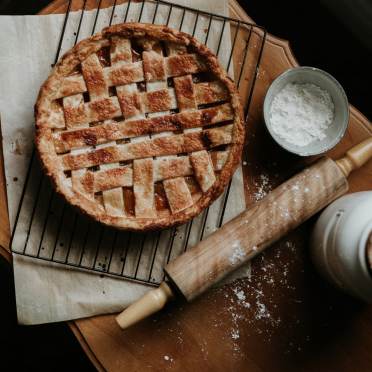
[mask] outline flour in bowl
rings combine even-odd
[[[274,97],[270,109],[270,121],[273,132],[283,139],[292,144],[303,147],[315,141],[324,139],[326,136],[326,131],[333,122],[334,116],[334,105],[329,93],[314,84],[306,83],[289,83]]]

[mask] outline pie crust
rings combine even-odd
[[[41,88],[35,107],[36,127],[36,144],[41,162],[57,191],[73,205],[96,220],[116,228],[142,231],[165,228],[185,222],[198,214],[220,195],[231,178],[240,160],[244,138],[244,126],[240,100],[234,84],[219,64],[215,55],[205,46],[189,35],[164,26],[136,23],[126,23],[105,28],[102,32],[80,42],[60,59]]]

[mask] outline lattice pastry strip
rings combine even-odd
[[[160,89],[165,87],[162,85],[159,86],[156,82],[150,83],[146,81],[148,76],[151,72],[148,60],[146,51],[143,51],[142,56],[143,62],[142,67],[146,83],[145,84],[146,91],[139,95],[142,114],[148,113],[147,116],[151,117],[151,111],[160,111],[164,108],[160,104],[164,104],[166,108],[169,104],[169,96],[167,90],[160,91]],[[151,182],[152,186],[148,185],[149,191],[146,195],[149,197],[144,201],[144,194],[138,194],[135,189],[135,184],[133,189],[134,193],[135,211],[136,217],[145,218],[146,214],[156,216],[157,214],[155,206],[155,185],[153,167],[153,160],[150,158],[145,160],[147,164],[142,165],[142,167],[146,166],[142,171],[150,173],[149,169],[151,163],[151,181],[150,180],[150,174],[147,179],[147,182]],[[151,94],[151,91],[157,91],[159,88],[159,106],[156,105],[156,95],[152,101],[150,98],[149,102],[153,102],[155,105],[154,109],[150,107],[147,99],[147,95]],[[131,141],[133,142],[139,143],[150,139],[152,135],[144,135],[138,136]],[[154,47],[154,42],[148,45],[152,48]],[[133,175],[135,172],[135,166],[133,163]],[[147,210],[142,206],[147,203]],[[156,52],[151,50],[151,53],[157,54]],[[154,66],[154,72],[158,67]],[[162,94],[165,94],[164,100]],[[142,41],[138,41],[139,45]],[[136,179],[133,176],[133,181]],[[157,60],[154,62],[158,62],[158,58]]]
[[[85,169],[80,169],[78,170],[73,170],[71,173],[71,186],[73,190],[80,193],[84,195],[91,200],[94,200],[93,185],[94,179],[93,174]],[[73,110],[82,106],[84,102],[83,94],[78,94],[63,98],[62,102],[65,112],[68,112],[69,110]],[[72,153],[79,154],[85,152],[85,150],[73,150]],[[89,127],[89,123],[82,123],[81,126],[85,127]]]
[[[208,129],[201,132],[196,132],[162,137],[144,141],[137,143],[131,143],[114,146],[109,146],[105,148],[99,149],[86,153],[75,155],[67,154],[62,156],[62,163],[64,170],[73,170],[91,167],[98,165],[132,160],[147,157],[174,155],[181,153],[188,153],[203,150],[208,146],[211,148],[231,143],[232,139],[232,125],[228,125],[221,127]]]
[[[112,216],[122,216],[125,214],[124,211],[124,202],[123,191],[121,187],[111,189],[103,192],[103,201],[106,212],[108,214]]]
[[[144,77],[146,82],[159,81],[166,81],[166,74],[165,69],[164,58],[160,50],[159,52],[152,50],[146,51],[146,50],[142,53],[143,61],[143,65]]]
[[[134,80],[141,80],[143,76],[136,69],[130,70],[125,68],[129,65],[133,68],[132,57],[131,44],[129,40],[121,38],[113,38],[110,50],[110,59],[112,67],[120,66],[120,69],[114,69],[108,70],[109,74],[106,74],[106,78],[110,83],[114,82],[113,85],[121,83],[126,84],[127,80],[122,76],[134,75]],[[107,214],[114,216],[121,216],[125,215],[125,203],[122,185],[119,184],[118,187],[107,190],[102,192],[104,206]],[[138,115],[138,112],[129,112],[123,108],[127,107],[121,100],[122,95],[129,91],[137,92],[137,88],[136,84],[128,84],[130,85],[117,86],[116,90],[122,114],[125,117],[129,117]],[[115,169],[119,166],[118,162],[101,166],[102,169]]]
[[[206,126],[233,119],[233,111],[229,103],[196,111],[186,111],[174,114],[167,114],[163,116],[154,117],[143,119],[133,119],[133,117],[127,120],[118,122],[114,121],[107,121],[101,125],[87,128],[55,133],[54,138],[55,149],[57,153],[64,153],[72,149],[95,145],[111,141],[120,140],[162,132],[170,134],[170,132]]]
[[[80,170],[72,171],[71,174],[71,179],[72,187],[74,191],[79,192],[85,195],[90,199],[94,200],[94,194],[93,190],[94,180],[94,176],[92,172],[86,171],[86,169],[82,169]]]
[[[208,190],[213,184],[216,180],[211,159],[207,151],[203,150],[203,151],[194,152],[190,154],[190,160],[194,170],[196,178],[201,188],[204,192]]]
[[[83,77],[86,84],[89,95],[90,101],[95,101],[101,98],[108,97],[109,94],[104,72],[101,64],[99,60],[97,55],[93,53],[88,57],[81,63]]]
[[[145,49],[142,54],[143,60],[144,75],[146,83],[146,92],[154,92],[153,94],[158,94],[155,92],[165,91],[173,94],[170,98],[171,98],[173,102],[172,106],[177,107],[177,103],[175,99],[174,92],[168,91],[167,86],[167,78],[165,70],[164,57],[162,47],[159,42],[154,42],[149,45],[145,41],[144,45]],[[171,114],[167,106],[166,105],[163,112],[160,108],[157,112],[149,113],[148,116],[149,120],[157,120],[156,117],[162,124],[164,116]],[[150,138],[157,138],[169,135],[172,132],[166,131],[160,131],[156,133],[150,134]],[[167,158],[169,159],[173,157],[160,157],[154,156],[154,164],[161,159]],[[171,202],[169,199],[165,191],[168,204],[171,209],[172,206]],[[158,183],[157,193],[158,191],[165,187]],[[154,173],[154,183],[156,182],[155,177],[155,170]]]
[[[102,197],[104,206],[107,214],[114,216],[125,216],[125,207],[123,194],[123,190],[121,185],[118,187],[107,190],[102,191]],[[108,166],[101,166],[101,169],[105,170],[112,169],[116,169],[116,163]]]
[[[106,213],[111,216],[125,216],[125,208],[123,190],[121,186],[115,188],[111,188],[108,190],[102,190],[102,200]],[[124,39],[118,39],[112,41],[110,48],[110,55],[111,65],[113,66],[127,62],[131,62],[131,56],[130,43]],[[100,75],[105,81],[106,87],[105,85],[104,95],[108,95],[108,88],[109,84],[115,77],[106,75],[104,70],[101,66],[97,66],[96,69],[101,71]],[[103,170],[116,169],[119,165],[119,163],[112,163],[110,164],[104,164],[99,167]],[[86,82],[89,92],[90,94],[89,84]],[[84,80],[86,78],[83,69]],[[120,76],[116,75],[117,80]],[[104,88],[103,83],[101,88]],[[95,128],[100,128],[100,125]],[[117,87],[118,90],[121,87]],[[97,59],[99,63],[98,57]]]
[[[77,94],[63,98],[62,103],[63,101],[63,109],[65,117],[66,123],[66,128],[74,128],[75,125],[71,124],[75,122],[81,127],[89,127],[88,123],[86,119],[84,100],[83,94]]]
[[[194,90],[194,86],[191,75],[185,75],[187,76],[178,77],[173,79],[174,83],[175,89],[178,105],[180,111],[189,110],[197,110],[197,105],[196,98]]]
[[[135,200],[135,213],[136,217],[143,218],[151,218],[156,217],[155,205],[154,196],[154,183],[153,160],[152,158],[148,159],[144,159],[134,160],[133,165],[133,188]]]
[[[176,213],[181,211],[193,205],[193,200],[189,189],[184,178],[174,178],[167,180],[163,182],[165,192],[171,209],[172,213]]]
[[[180,177],[169,179],[170,177],[164,177],[163,185],[168,202],[172,213],[176,213],[192,206],[194,201],[188,186],[184,178]],[[180,86],[182,84],[177,84],[177,79],[183,80],[182,76],[178,78],[174,77],[173,80],[174,90],[177,102],[178,111],[181,112],[187,109],[196,109],[196,101],[194,106],[186,107],[184,103],[184,96],[188,94],[188,92]],[[168,56],[183,55],[187,53],[187,48],[184,46],[180,46],[173,43],[165,43],[165,49]],[[179,174],[184,176],[192,174],[192,172],[187,172],[187,170],[191,168],[188,163],[187,165],[186,172]],[[177,158],[166,158],[166,161],[177,163]],[[185,133],[185,129],[182,125],[178,127]],[[202,126],[196,120],[193,125]],[[189,163],[189,158],[185,156],[185,160]],[[193,90],[192,84],[190,87]],[[183,113],[179,114],[180,117]]]

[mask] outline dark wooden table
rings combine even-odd
[[[299,11],[301,5],[287,5],[291,2],[260,1],[250,0],[249,5],[249,14],[260,24],[264,25],[273,33],[291,40],[293,49],[301,64],[316,65],[329,71],[341,81],[349,95],[350,101],[371,117],[371,95],[369,91],[370,81],[365,72],[371,64],[371,57],[352,35],[323,8],[318,4],[313,5],[307,12]],[[92,370],[93,368],[68,328],[63,324],[28,327],[20,327],[16,325],[13,286],[11,271],[8,264],[2,260],[0,266],[0,278],[2,299],[6,299],[0,311],[5,324],[5,332],[2,332],[3,342],[2,354],[3,370],[51,370],[55,371],[86,370]],[[22,14],[38,12],[49,1],[40,1],[36,3],[1,1],[0,6],[1,14],[12,13]],[[315,50],[309,47],[314,39],[317,39],[317,46]],[[351,68],[343,68],[347,63],[349,67],[351,62]],[[314,19],[316,19],[316,27],[314,27]],[[351,61],[349,55],[354,56]],[[348,46],[346,51],[345,42]]]

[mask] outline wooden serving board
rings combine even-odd
[[[116,324],[112,315],[102,316],[70,322],[70,326],[87,354],[99,370],[118,371],[142,371],[146,370],[195,371],[339,371],[370,370],[372,363],[372,308],[336,291],[319,278],[314,271],[308,256],[308,241],[314,219],[295,231],[253,262],[251,280],[241,280],[223,288],[210,291],[192,304],[177,303],[170,306],[163,312],[126,331],[121,331]],[[248,127],[248,156],[244,167],[247,204],[253,203],[304,165],[305,160],[289,154],[278,148],[265,132],[262,117],[262,104],[265,93],[271,81],[283,71],[298,64],[287,41],[269,35],[266,42],[252,101]],[[329,155],[336,158],[350,147],[372,134],[371,123],[352,106],[348,131],[343,140]],[[0,243],[4,247],[3,254],[10,259],[8,248],[9,232],[7,221],[5,183],[0,179]],[[372,189],[372,161],[350,177],[350,192]],[[66,10],[67,0],[56,0],[41,13],[61,13]],[[232,17],[251,21],[235,0],[230,0],[230,13]],[[97,1],[88,1],[88,8],[96,6]],[[84,2],[74,1],[78,8]],[[111,3],[104,0],[103,5]]]

